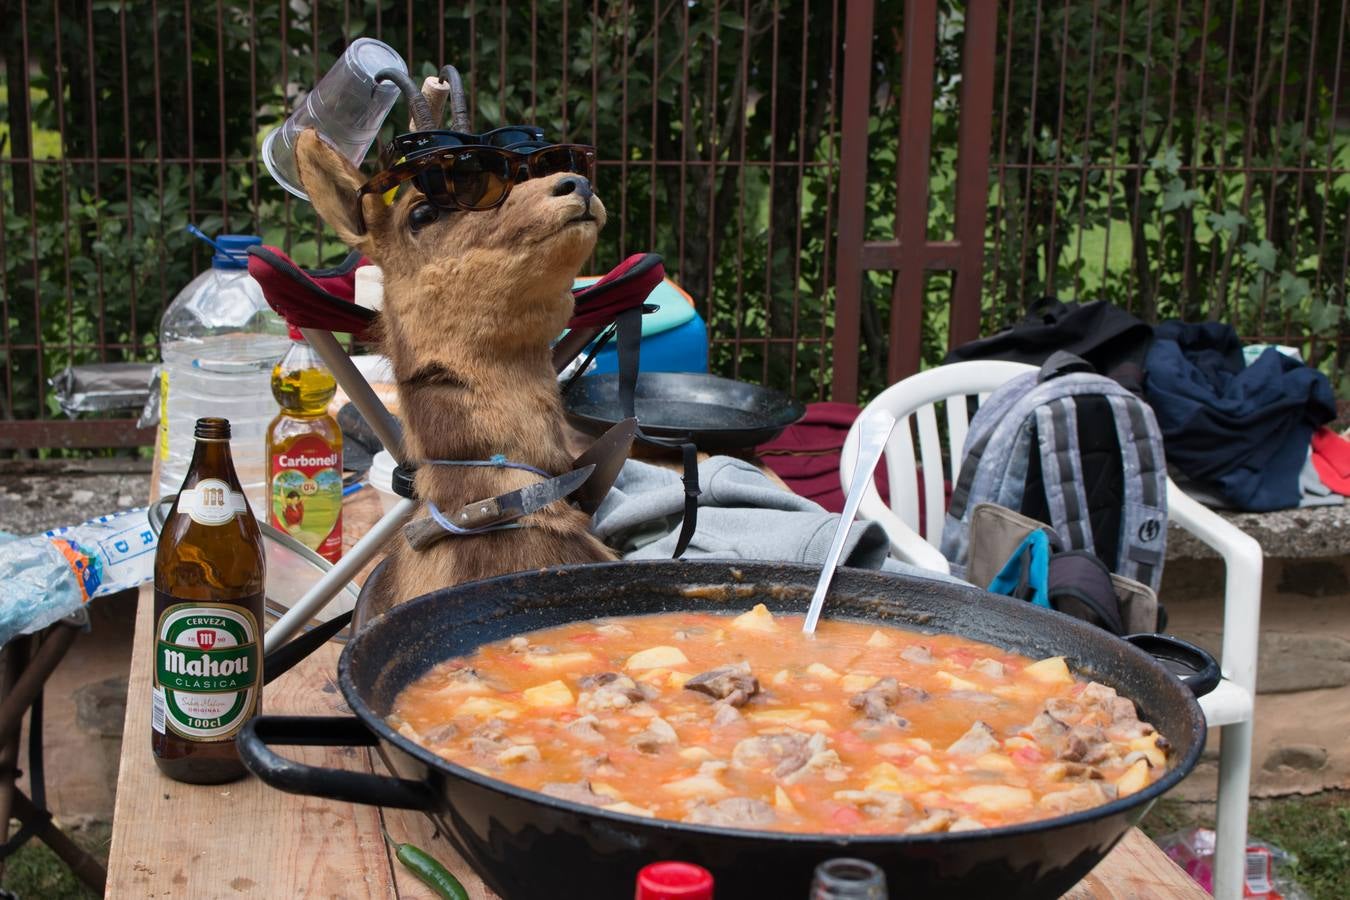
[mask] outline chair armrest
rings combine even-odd
[[[950,575],[949,563],[942,553],[911,528],[882,501],[870,484],[859,508],[860,517],[876,522],[882,526],[890,542],[892,555],[904,562],[926,569]]]
[[[1225,564],[1225,595],[1221,668],[1226,677],[1249,691],[1255,691],[1263,565],[1263,550],[1256,540],[1188,495],[1168,479],[1168,514],[1170,519],[1220,554]]]

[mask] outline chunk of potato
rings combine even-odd
[[[930,753],[933,749],[930,742],[922,738],[915,737],[906,739],[909,745],[923,753]]]
[[[592,781],[591,786],[594,793],[609,797],[617,801],[622,801],[622,794],[614,787],[607,783]]]
[[[980,690],[979,686],[974,683],[944,671],[939,671],[935,677],[947,689],[953,691],[976,691]]]
[[[1016,767],[1010,757],[999,753],[987,753],[975,759],[975,768],[985,771],[996,772],[1002,772],[1015,771]]]
[[[658,667],[645,671],[636,677],[636,680],[645,683],[655,685],[666,681],[671,671],[671,670],[665,667]]]
[[[489,697],[472,697],[460,705],[456,711],[456,715],[467,715],[482,718],[491,718],[514,719],[520,714],[520,708],[515,704]]]
[[[550,682],[525,689],[522,694],[524,702],[531,707],[544,708],[570,706],[575,702],[575,697],[567,685],[562,680],[555,680]]]
[[[696,774],[691,776],[666,783],[661,786],[663,790],[678,797],[707,799],[724,797],[730,795],[731,791],[715,778],[707,775]]]
[[[775,785],[774,794],[774,807],[777,812],[784,815],[796,815],[797,811],[790,798],[781,786]]]
[[[770,680],[772,684],[781,686],[790,682],[791,678],[789,671],[786,669],[782,669],[775,673]]]
[[[1032,802],[1032,793],[1029,789],[998,785],[978,785],[963,790],[955,795],[961,802],[972,804],[990,812],[1004,812],[1029,807]]]
[[[755,605],[751,610],[736,617],[731,621],[731,626],[739,630],[761,632],[775,632],[779,630],[779,626],[766,606],[761,603]]]
[[[1166,763],[1166,753],[1157,745],[1158,736],[1154,734],[1140,737],[1129,742],[1130,750],[1143,752],[1154,767],[1163,767]]]
[[[915,758],[910,764],[912,768],[932,774],[940,773],[942,769],[929,755],[924,754]]]
[[[1027,748],[1038,748],[1039,745],[1034,741],[1028,738],[1018,735],[1004,739],[1004,749],[1011,751]]]
[[[894,645],[894,640],[878,630],[874,630],[866,641],[866,646],[873,647],[887,647]]]
[[[1072,683],[1073,679],[1063,656],[1057,656],[1040,660],[1025,667],[1021,673],[1042,683]]]
[[[628,670],[632,671],[657,668],[669,668],[685,664],[688,660],[684,653],[678,648],[670,645],[658,645],[637,652],[630,656],[625,665]]]
[[[833,681],[840,678],[840,674],[828,666],[818,662],[814,662],[806,667],[806,672],[814,677],[829,681]]]
[[[693,675],[678,671],[671,671],[666,680],[668,685],[677,690],[682,689],[687,681],[693,677]]]
[[[1118,796],[1122,797],[1129,796],[1148,785],[1149,763],[1147,759],[1138,759],[1116,782]]]
[[[862,673],[850,673],[843,676],[840,680],[840,685],[843,690],[850,693],[856,693],[865,690],[874,684],[879,680],[879,676]]]
[[[765,709],[748,713],[746,717],[755,722],[772,723],[793,723],[802,722],[812,717],[812,710],[801,708],[785,708],[783,709]]]
[[[697,746],[692,746],[678,750],[678,755],[684,759],[693,762],[701,762],[713,758],[714,754],[705,747]]]
[[[525,663],[531,667],[553,671],[578,667],[595,662],[594,654],[584,651],[545,654],[527,653],[524,658]]]

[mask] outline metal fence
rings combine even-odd
[[[1108,297],[1151,319],[1179,315],[1230,320],[1248,337],[1297,344],[1339,382],[1350,346],[1345,314],[1350,180],[1350,100],[1346,86],[1347,0],[971,0],[964,2],[840,0],[452,3],[310,0],[281,2],[0,0],[4,87],[0,130],[0,352],[4,353],[0,448],[131,445],[150,439],[126,420],[64,422],[45,380],[67,363],[154,358],[158,314],[208,258],[182,228],[257,232],[308,266],[335,260],[344,249],[260,168],[255,147],[353,38],[364,33],[390,42],[420,75],[450,61],[467,73],[476,124],[535,120],[557,138],[595,143],[602,158],[597,187],[612,215],[593,263],[602,271],[633,251],[658,250],[708,322],[716,371],[783,387],[807,398],[853,399],[942,356],[949,344],[1008,322],[1035,296]]]

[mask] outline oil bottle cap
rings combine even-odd
[[[635,900],[710,900],[713,896],[713,878],[710,872],[702,867],[691,863],[676,861],[663,861],[647,865],[639,871],[636,885]]]
[[[214,243],[217,249],[212,258],[212,267],[218,269],[247,270],[247,247],[262,244],[262,238],[256,235],[240,234],[222,234],[215,237]]]
[[[287,323],[288,334],[291,341],[295,342],[306,343],[305,339],[299,328],[289,323]]]

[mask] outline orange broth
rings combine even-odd
[[[814,639],[802,635],[800,616],[772,616],[762,606],[739,617],[689,612],[578,622],[482,646],[470,656],[443,662],[400,693],[389,721],[405,735],[450,761],[521,787],[622,812],[717,825],[815,833],[867,833],[957,831],[1035,820],[1091,806],[1140,789],[1165,772],[1167,743],[1109,689],[1073,678],[1060,657],[1040,662],[964,638],[840,620],[823,621]],[[698,673],[746,662],[759,690],[738,706],[684,686]],[[892,704],[876,702],[872,718],[857,698],[884,677],[894,678],[902,695]]]

